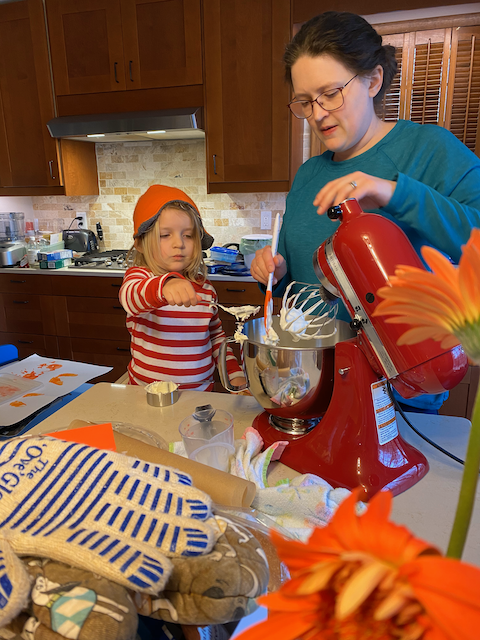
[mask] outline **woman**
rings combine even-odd
[[[377,213],[392,220],[402,228],[418,252],[422,245],[432,245],[457,261],[472,228],[480,226],[480,160],[449,131],[434,125],[420,125],[408,121],[384,122],[376,116],[374,105],[381,101],[396,72],[395,49],[382,43],[382,37],[359,15],[341,12],[326,12],[306,22],[287,47],[284,56],[286,75],[294,96],[289,108],[297,118],[306,118],[313,132],[326,147],[326,152],[309,160],[300,167],[289,194],[281,231],[277,255],[273,259],[269,246],[257,251],[250,273],[262,284],[266,284],[270,272],[274,271],[274,295],[281,296],[290,281],[317,283],[312,264],[313,253],[324,240],[333,234],[338,224],[323,215],[329,207],[354,196],[364,210]],[[409,399],[408,404],[421,409],[438,411],[446,394]],[[344,307],[337,317],[350,320]]]

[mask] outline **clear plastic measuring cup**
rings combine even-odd
[[[179,431],[182,437],[188,457],[193,460],[221,470],[228,472],[230,457],[234,452],[233,416],[225,410],[216,410],[210,405],[204,405],[195,408],[194,413],[182,421],[179,426]]]

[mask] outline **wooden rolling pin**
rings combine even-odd
[[[256,487],[254,483],[170,452],[144,443],[136,439],[114,431],[114,435],[116,446],[118,452],[150,462],[166,465],[184,472],[191,476],[194,486],[210,495],[215,503],[231,507],[249,507],[255,497]],[[70,423],[69,428],[74,429],[84,426],[91,426],[91,423],[80,420],[75,420]]]

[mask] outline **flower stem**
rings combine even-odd
[[[472,423],[465,461],[464,469],[460,491],[454,522],[446,555],[453,558],[460,559],[462,555],[469,527],[474,505],[480,465],[480,389],[476,396],[471,423]]]

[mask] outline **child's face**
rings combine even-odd
[[[188,214],[177,209],[167,207],[161,213],[155,226],[154,232],[157,238],[153,252],[156,263],[163,269],[168,272],[174,271],[182,273],[187,268],[191,261],[194,253],[195,244],[194,239],[194,226]]]

